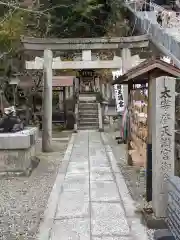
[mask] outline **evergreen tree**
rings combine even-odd
[[[105,32],[106,22],[109,13],[109,9],[108,5],[106,1],[98,0],[78,0],[74,1],[70,0],[51,0],[51,7],[54,8],[51,12],[51,35],[63,38],[68,37],[90,37],[103,36]]]

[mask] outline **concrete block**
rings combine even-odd
[[[23,149],[29,148],[32,144],[32,140],[33,138],[33,142],[37,141],[38,137],[38,129],[35,127],[31,128],[28,128],[22,131],[21,131],[14,133],[1,133],[0,136],[0,150]]]
[[[29,128],[25,130],[24,129],[24,134],[21,132],[9,134],[4,134],[0,135],[0,143],[1,141],[0,148],[0,175],[3,176],[3,175],[11,173],[11,175],[13,175],[12,173],[22,173],[25,175],[27,175],[32,167],[32,160],[36,157],[38,141],[38,129],[36,128]],[[5,139],[2,139],[4,135]],[[9,140],[9,145],[8,142],[8,138]],[[7,142],[7,146],[5,145]]]

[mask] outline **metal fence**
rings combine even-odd
[[[153,3],[149,3],[150,7],[153,11],[143,11],[143,5],[145,4],[144,0],[143,2],[130,1],[126,1],[125,6],[133,13],[134,17],[134,23],[139,30],[144,34],[148,34],[149,35],[151,40],[157,47],[165,56],[169,56],[173,61],[176,66],[180,68],[180,32],[178,35],[178,31],[175,30],[174,34],[173,35],[172,27],[164,28],[166,27],[161,26],[157,23],[156,16],[156,11],[158,12],[163,9],[164,12],[168,12],[168,11]],[[178,17],[173,17],[172,19],[176,18],[175,19],[176,26],[180,31],[180,26],[178,28],[177,26],[177,21]],[[177,36],[174,36],[176,32]]]

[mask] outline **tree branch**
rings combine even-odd
[[[7,55],[11,53],[12,49],[12,48],[7,52],[5,52],[0,55],[0,59],[2,59]]]
[[[41,11],[37,10],[24,8],[19,5],[21,4],[16,5],[18,4],[9,3],[11,2],[7,3],[6,3],[2,1],[0,1],[0,5],[3,5],[7,7],[12,8],[16,10],[20,10],[31,13],[35,14],[46,15],[46,12],[48,12],[57,8],[63,7],[64,8],[69,8],[69,6],[65,5],[59,4],[50,8],[48,8],[44,10]]]

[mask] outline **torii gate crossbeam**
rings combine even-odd
[[[44,126],[42,139],[43,147],[42,145],[44,151],[48,151],[50,150],[52,135],[52,69],[118,69],[122,68],[124,73],[126,69],[125,65],[131,65],[129,57],[131,57],[130,50],[132,48],[141,48],[148,47],[149,43],[149,39],[147,35],[143,35],[139,36],[106,38],[65,39],[50,39],[28,38],[22,38],[21,41],[24,47],[24,50],[44,51],[44,59],[39,58],[34,61],[26,61],[26,69],[44,69],[44,84],[43,121]],[[94,49],[117,49],[122,50],[122,58],[116,58],[112,60],[108,61],[100,61],[98,60],[92,61],[89,53],[87,59],[82,59],[86,61],[61,61],[60,58],[53,59],[52,51],[71,50],[88,50],[90,51]]]
[[[61,70],[68,69],[72,69],[76,70],[81,69],[118,69],[122,67],[122,62],[120,58],[118,60],[102,61],[59,61],[53,59],[52,65],[52,69],[57,69]],[[38,61],[34,60],[36,61],[26,61],[26,69],[43,69],[43,63],[42,61]]]

